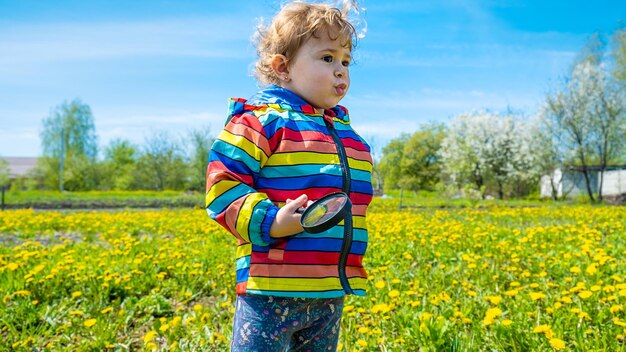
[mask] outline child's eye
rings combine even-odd
[[[333,57],[329,55],[326,55],[322,57],[322,60],[326,62],[331,63],[333,62]]]
[[[345,67],[349,67],[350,65],[350,61],[342,61],[342,65]]]

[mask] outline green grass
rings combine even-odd
[[[518,207],[514,206],[409,208],[399,212],[393,200],[376,199],[368,214],[369,244],[364,264],[369,271],[368,296],[347,298],[340,337],[342,351],[553,351],[563,344],[568,351],[625,351],[626,313],[626,208],[598,205]],[[0,350],[24,351],[228,351],[233,313],[236,240],[210,220],[203,210],[173,209],[156,211],[40,212],[25,210],[0,212]]]
[[[141,207],[153,208],[170,207],[202,207],[204,202],[204,194],[192,192],[188,193],[177,191],[102,191],[76,192],[40,191],[10,191],[5,193],[5,202],[8,208],[29,208],[50,209],[73,208],[108,208]]]

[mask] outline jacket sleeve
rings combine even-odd
[[[233,117],[227,124],[224,129],[218,136],[211,149],[207,171],[206,207],[208,215],[241,241],[265,247],[275,241],[268,233],[279,208],[270,200],[266,194],[255,191],[255,184],[260,171],[271,153],[266,133],[261,123],[254,115],[244,114]]]

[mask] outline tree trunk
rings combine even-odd
[[[555,186],[554,177],[554,172],[551,173],[553,174],[549,176],[550,180],[551,191],[552,197],[553,200],[556,201],[558,200],[558,190],[556,184]]]
[[[600,171],[599,172],[599,176],[598,174],[599,180],[598,199],[599,203],[603,201],[603,195],[602,191],[603,185],[604,172],[606,167],[604,166],[603,165]]]
[[[589,174],[586,165],[583,165],[583,174],[585,178],[585,180],[587,191],[589,197],[592,202],[595,202],[595,197],[594,199],[593,193],[591,189],[591,184]]]
[[[592,202],[595,202],[595,197],[594,199],[593,193],[591,189],[591,184],[589,175],[589,171],[586,162],[585,154],[582,148],[582,143],[580,143],[579,146],[581,148],[579,151],[580,160],[582,165],[582,171],[585,178],[585,180],[587,191],[589,198]]]

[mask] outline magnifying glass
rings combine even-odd
[[[313,203],[305,209],[298,209],[297,212],[302,214],[300,221],[301,225],[306,232],[313,233],[319,233],[328,230],[342,221],[351,209],[352,204],[347,194],[343,192],[337,192],[326,195]]]

